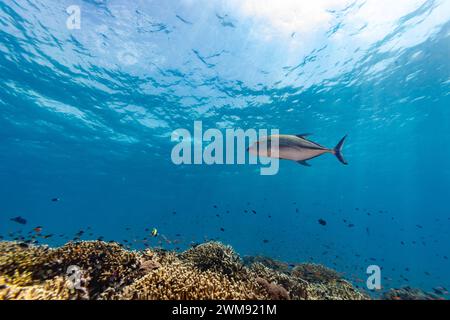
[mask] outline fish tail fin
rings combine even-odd
[[[347,165],[348,163],[344,158],[342,153],[342,149],[345,141],[347,137],[347,135],[345,135],[339,142],[333,150],[335,155],[342,164]]]

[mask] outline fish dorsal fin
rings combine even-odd
[[[303,160],[304,161],[298,161],[296,162],[304,166],[311,167],[311,166],[307,161]]]
[[[296,134],[295,136],[300,138],[304,138],[309,136],[313,134],[310,133],[306,133],[302,134]]]

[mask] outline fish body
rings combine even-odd
[[[19,216],[17,217],[11,218],[10,220],[17,223],[24,225],[27,223],[27,220]]]
[[[346,165],[348,164],[342,154],[342,150],[346,137],[342,138],[335,148],[331,149],[322,146],[305,138],[310,134],[301,134],[297,135],[272,135],[261,139],[248,148],[249,153],[259,156],[291,160],[303,165],[308,166],[310,165],[306,161],[328,153],[335,155],[342,164]]]

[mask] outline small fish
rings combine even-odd
[[[323,226],[327,225],[327,222],[325,220],[321,219],[320,220],[319,218],[318,223]]]
[[[40,226],[36,227],[33,229],[34,232],[39,233],[42,231],[42,227]]]
[[[267,239],[263,240],[264,245],[265,244],[269,243],[269,240],[265,240]]]
[[[151,234],[152,237],[157,237],[158,235],[158,230],[155,228],[153,228]]]
[[[225,229],[224,228],[220,228],[220,231],[225,232]]]
[[[61,200],[58,198],[52,198],[51,201],[54,202],[58,202]]]
[[[348,163],[344,158],[342,154],[342,149],[347,136],[344,136],[339,142],[334,149],[329,149],[307,139],[305,138],[311,134],[300,134],[296,135],[272,135],[261,139],[248,148],[247,151],[251,154],[259,156],[291,160],[305,166],[310,166],[307,160],[315,158],[326,153],[330,153],[336,156],[337,158],[342,164],[347,165]],[[265,147],[260,148],[260,144]]]
[[[74,235],[79,238],[80,237],[85,233],[83,232],[85,231],[81,230]]]
[[[10,220],[17,223],[24,225],[27,224],[27,220],[19,216],[15,217],[10,219]]]
[[[436,294],[440,295],[444,295],[444,293],[441,289],[440,291],[440,288],[433,288],[433,290]]]

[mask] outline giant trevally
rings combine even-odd
[[[307,161],[308,160],[315,158],[326,153],[334,154],[342,164],[347,165],[347,161],[343,158],[342,149],[347,135],[342,138],[334,149],[329,149],[305,138],[311,134],[299,134],[297,135],[273,135],[265,137],[256,142],[248,148],[249,153],[259,156],[283,159],[295,161],[302,165],[310,166]],[[278,139],[278,148],[276,142],[274,139]]]

